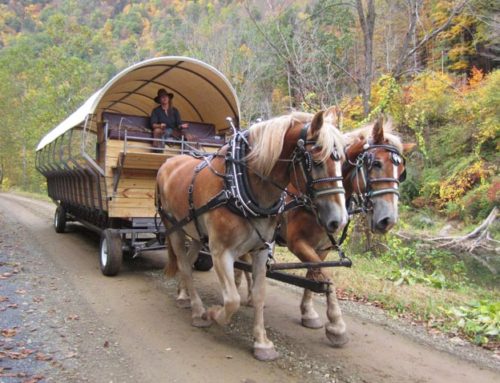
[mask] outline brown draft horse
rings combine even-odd
[[[391,229],[398,220],[398,186],[405,169],[404,162],[401,154],[413,149],[414,144],[402,144],[400,139],[395,135],[390,133],[391,124],[380,117],[376,122],[343,135],[346,142],[346,159],[342,171],[347,201],[355,198],[359,209],[369,215],[370,228],[374,232],[385,233]],[[322,262],[333,247],[328,234],[318,220],[312,210],[302,207],[287,211],[283,216],[279,235],[291,252],[304,262]],[[335,347],[339,347],[348,342],[346,327],[336,295],[334,287],[332,283],[326,295],[328,321],[325,325],[325,331],[328,338]],[[323,324],[313,306],[312,291],[305,289],[300,307],[302,325],[309,328],[322,328]],[[325,269],[309,269],[306,276],[311,279],[327,281],[331,281]],[[250,276],[245,272],[247,284],[251,283]]]
[[[415,144],[403,144],[397,136],[391,133],[391,123],[380,117],[373,123],[344,135],[346,142],[346,161],[343,167],[344,186],[346,191],[346,199],[356,198],[358,207],[368,215],[371,232],[386,233],[394,226],[398,218],[399,182],[403,180],[405,173],[405,165],[402,155],[413,148]],[[288,248],[303,262],[320,262],[325,259],[332,245],[330,239],[322,226],[318,224],[311,212],[303,208],[298,208],[284,215],[285,224],[281,233],[286,240]],[[336,297],[334,285],[330,285],[330,290],[327,294],[327,314],[328,322],[325,326],[326,335],[334,346],[341,346],[347,342],[346,326]],[[303,327],[319,328],[323,326],[313,306],[312,292],[305,289],[300,307]],[[308,277],[330,280],[325,270],[319,269],[308,270]]]
[[[264,305],[266,278],[266,268],[276,227],[283,205],[285,187],[290,183],[304,193],[304,176],[314,177],[314,190],[320,185],[338,190],[340,176],[338,160],[343,159],[344,148],[342,136],[333,125],[337,120],[335,108],[317,113],[311,120],[310,115],[295,113],[255,124],[248,130],[248,134],[237,133],[231,144],[222,148],[217,155],[210,159],[198,159],[184,154],[167,160],[157,172],[157,204],[167,231],[167,243],[169,252],[167,275],[180,274],[180,284],[187,289],[192,311],[192,325],[198,327],[209,326],[213,320],[221,325],[227,324],[240,306],[240,297],[235,284],[233,263],[243,254],[251,253],[253,280],[251,291],[254,308],[253,347],[254,356],[260,360],[272,360],[279,357],[272,342],[268,339],[264,326]],[[224,306],[212,306],[206,311],[194,286],[192,274],[192,266],[202,245],[207,241],[222,291]],[[322,226],[332,233],[346,225],[347,217],[343,193],[318,193],[314,196],[309,196]],[[246,146],[249,153],[240,159],[235,159],[236,150]],[[242,182],[234,184],[240,173],[246,173]],[[222,204],[212,201],[231,194]],[[186,252],[186,235],[192,238],[191,244]],[[239,167],[239,171],[231,173],[227,169]],[[307,168],[307,162],[313,162],[313,169]],[[242,199],[240,194],[245,194],[249,199]],[[333,156],[335,152],[340,154],[340,159]]]

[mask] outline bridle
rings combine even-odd
[[[316,141],[307,141],[307,131],[310,125],[311,124],[306,124],[302,129],[292,160],[292,165],[299,162],[302,175],[306,183],[306,198],[310,200],[307,204],[312,204],[315,199],[322,196],[336,194],[345,194],[345,190],[343,186],[329,187],[325,187],[318,189],[314,186],[326,183],[330,183],[340,181],[341,185],[343,180],[342,175],[330,177],[326,177],[314,179],[312,175],[312,170],[314,165],[314,161],[310,152],[306,148],[307,145],[311,145],[316,146]],[[329,157],[334,161],[340,161],[340,154],[336,148]],[[297,179],[296,169],[292,169],[296,179]]]
[[[352,184],[356,178],[358,193],[353,193],[352,197],[358,208],[354,212],[362,211],[367,212],[371,210],[373,206],[371,198],[387,194],[394,194],[400,197],[398,185],[406,179],[406,168],[396,179],[397,170],[401,164],[405,165],[405,158],[395,146],[387,144],[365,144],[363,151],[359,154],[354,162],[349,161],[345,162],[347,166],[354,166],[351,176],[351,180]],[[381,149],[390,152],[390,158],[393,165],[393,177],[370,178],[369,174],[373,166],[375,157],[374,150]],[[391,183],[396,186],[380,189],[375,189],[372,185],[384,182]],[[358,192],[363,189],[365,192]]]

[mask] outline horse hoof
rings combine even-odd
[[[326,328],[326,335],[333,347],[338,348],[344,346],[349,340],[349,339],[346,333],[341,334],[337,334],[330,332]]]
[[[176,305],[177,307],[187,309],[191,307],[191,304],[190,299],[176,299]]]
[[[276,359],[280,356],[278,352],[273,347],[271,348],[254,348],[254,356],[257,360],[262,361],[272,361]]]
[[[323,327],[323,323],[321,322],[319,318],[302,318],[302,326],[312,329],[319,329]]]
[[[209,319],[204,315],[203,317],[196,317],[192,318],[192,323],[191,323],[193,327],[202,328],[210,327],[212,325],[212,321]]]

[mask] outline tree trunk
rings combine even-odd
[[[23,159],[23,171],[22,175],[23,183],[23,189],[26,190],[27,190],[28,179],[27,176],[27,166],[26,149],[26,145],[24,142],[22,147]]]
[[[359,20],[363,35],[364,51],[364,68],[362,81],[360,81],[364,115],[367,116],[370,111],[371,85],[373,80],[373,37],[376,14],[375,9],[374,0],[366,0],[366,12],[362,0],[356,0],[356,7],[358,14]]]
[[[3,159],[2,162],[0,164],[0,190],[2,190],[3,180],[4,176],[4,172]]]

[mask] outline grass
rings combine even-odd
[[[489,348],[500,348],[500,336],[479,336],[475,333],[466,332],[460,325],[460,318],[450,314],[458,308],[465,307],[475,302],[500,302],[500,285],[498,276],[492,275],[489,271],[472,260],[463,263],[455,254],[439,251],[419,253],[414,244],[397,244],[396,249],[392,248],[389,238],[389,251],[381,255],[375,255],[352,250],[348,246],[343,249],[353,262],[353,268],[330,268],[334,283],[342,299],[350,299],[370,302],[385,309],[393,317],[404,317],[414,322],[418,322],[430,329],[438,330],[453,336],[459,335],[471,341]],[[402,270],[410,270],[409,276],[415,276],[412,284],[402,283],[396,284],[391,275]],[[277,248],[275,257],[278,262],[297,262],[297,258],[285,248]],[[430,276],[433,269],[439,271],[443,279],[436,284]],[[332,260],[338,256],[332,252],[327,259]],[[298,271],[302,276],[306,271]],[[426,262],[420,262],[426,256]],[[394,254],[399,251],[400,255]]]

